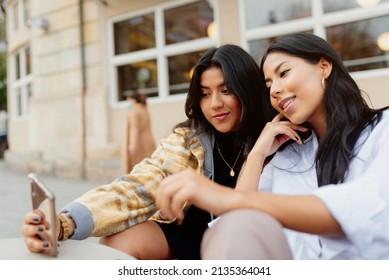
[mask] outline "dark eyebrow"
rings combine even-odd
[[[274,70],[275,73],[279,71],[279,70],[283,64],[288,63],[288,61],[283,61],[280,63],[279,64]],[[268,78],[266,78],[265,81],[265,83],[271,80]]]

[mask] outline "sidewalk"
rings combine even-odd
[[[20,231],[25,213],[31,210],[30,187],[27,177],[27,173],[17,173],[8,169],[4,161],[5,160],[0,160],[0,238],[7,238],[20,237],[22,236]],[[46,176],[39,176],[40,179],[54,194],[56,198],[56,209],[57,211],[66,204],[84,193],[88,190],[108,182],[101,182],[65,179]]]

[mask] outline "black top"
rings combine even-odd
[[[211,220],[211,214],[192,205],[186,212],[184,221],[180,224],[160,224],[163,231],[173,252],[175,258],[180,259],[200,259],[200,246],[203,234]],[[239,157],[234,167],[235,176],[231,177],[230,172],[231,170],[223,160],[219,152],[215,143],[213,151],[214,165],[214,181],[222,185],[234,188],[240,171],[244,161],[243,158],[243,150],[240,154],[240,149],[234,149],[235,138],[234,134],[225,135],[217,134],[216,138],[220,151],[224,158],[231,167],[232,167],[239,154]]]
[[[235,134],[223,135],[217,134],[215,139],[221,152],[218,151],[216,143],[215,143],[213,151],[214,165],[214,181],[222,185],[231,187],[235,187],[238,176],[244,161],[243,160],[243,153],[240,146],[238,149],[234,147],[235,143]],[[232,168],[236,160],[237,161],[233,169],[235,174],[234,177],[230,177],[231,166]],[[224,162],[225,159],[229,166]],[[222,154],[223,158],[221,157],[220,153]],[[237,158],[239,154],[239,158]]]

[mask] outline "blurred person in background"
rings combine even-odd
[[[124,137],[124,142],[122,155],[123,163],[123,170],[124,174],[128,174],[136,164],[145,158],[150,156],[156,147],[151,128],[151,118],[147,107],[146,96],[142,95],[135,91],[132,91],[128,98],[128,106]]]

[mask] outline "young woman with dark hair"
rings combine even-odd
[[[63,208],[59,214],[62,220],[66,219],[68,225],[66,230],[58,225],[59,240],[67,239],[61,233],[65,232],[73,239],[82,239],[92,236],[101,236],[101,243],[121,250],[139,259],[199,259],[201,239],[210,222],[214,219],[213,214],[190,205],[184,205],[186,217],[167,219],[155,205],[155,195],[161,181],[168,176],[189,168],[220,184],[234,188],[242,166],[265,124],[265,114],[275,114],[264,109],[271,107],[261,97],[266,87],[260,81],[260,71],[258,65],[251,56],[240,47],[233,45],[225,45],[207,51],[195,66],[184,110],[189,120],[176,126],[172,134],[166,138],[161,140],[151,157],[145,159],[134,167],[132,171],[112,183],[92,190]],[[23,230],[27,247],[31,252],[44,252],[50,243],[39,240],[36,236],[37,231],[45,225],[43,216],[37,212],[26,214]]]
[[[261,62],[262,78],[268,89],[263,97],[270,100],[272,105],[279,113],[272,121],[268,122],[249,154],[243,171],[235,190],[229,190],[188,170],[165,179],[161,184],[157,194],[157,204],[168,217],[182,216],[179,206],[186,201],[221,216],[215,226],[206,232],[202,244],[202,257],[208,259],[389,259],[389,181],[386,174],[389,157],[389,112],[387,108],[373,109],[369,107],[356,83],[348,73],[339,56],[326,40],[311,34],[294,34],[283,37],[269,47]],[[272,155],[270,163],[263,164]],[[308,133],[306,137],[299,136]]]

